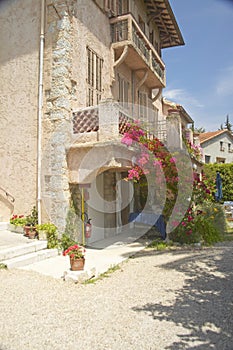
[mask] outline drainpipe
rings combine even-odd
[[[40,38],[40,42],[39,65],[39,71],[38,94],[38,124],[37,147],[37,201],[38,219],[38,223],[41,224],[41,162],[42,154],[41,156],[42,150],[42,125],[43,103],[43,76],[44,54],[44,35],[45,13],[45,0],[41,0],[41,17]]]

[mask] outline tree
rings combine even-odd
[[[224,130],[223,123],[222,125],[221,123],[219,131],[220,130]]]
[[[204,127],[198,127],[200,128],[196,128],[193,130],[197,133],[205,133],[206,131]]]
[[[232,132],[232,125],[229,120],[229,115],[226,116],[225,128],[231,132]]]
[[[224,124],[225,125],[221,124],[219,130],[230,130],[228,131],[232,132],[232,125],[229,120],[229,115],[226,116],[226,120]]]

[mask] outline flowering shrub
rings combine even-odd
[[[202,161],[203,157],[203,151],[201,147],[201,146],[193,144],[190,140],[187,140],[187,138],[183,137],[183,141],[185,144],[190,155],[190,156],[195,158],[199,161]]]
[[[200,147],[193,145],[188,141],[185,142],[190,155],[181,151],[171,154],[167,148],[157,138],[149,136],[142,130],[138,121],[134,124],[128,124],[128,129],[121,141],[128,146],[134,145],[139,151],[137,156],[134,160],[134,166],[128,172],[128,180],[132,180],[139,183],[142,187],[145,186],[146,178],[147,173],[156,183],[157,187],[164,187],[163,181],[165,180],[166,184],[166,199],[163,211],[163,217],[167,223],[174,210],[175,214],[172,218],[172,224],[173,230],[169,235],[169,239],[182,243],[193,243],[202,241],[208,244],[214,243],[221,239],[221,227],[219,227],[215,218],[217,212],[221,218],[222,228],[224,225],[224,219],[220,208],[214,207],[212,194],[213,189],[209,187],[205,177],[201,181],[198,175],[190,171],[190,156],[194,156],[200,160],[202,156]],[[187,212],[182,205],[188,200],[191,202]],[[179,201],[178,206],[174,207],[179,193]],[[187,193],[190,193],[190,198],[187,197]],[[180,172],[176,166],[179,166]],[[192,193],[189,192],[191,187]],[[207,211],[206,206],[209,206]]]
[[[135,182],[139,182],[142,187],[145,186],[146,179],[145,175],[148,175],[154,181],[156,181],[157,188],[166,188],[166,202],[164,206],[163,213],[166,222],[171,214],[177,198],[178,190],[178,183],[182,188],[182,192],[185,197],[187,191],[184,189],[192,186],[192,180],[189,175],[189,171],[185,171],[188,165],[186,158],[182,152],[174,154],[171,154],[169,151],[160,140],[147,134],[141,127],[138,121],[133,124],[127,124],[128,128],[121,141],[128,146],[134,145],[138,151],[135,159],[134,166],[129,170],[127,179]],[[177,162],[182,171],[178,177]]]
[[[172,240],[181,243],[193,243],[202,242],[209,245],[219,241],[222,239],[222,235],[226,227],[225,219],[223,209],[219,204],[214,203],[205,201],[201,205],[195,206],[191,206],[187,211],[181,223],[171,232],[170,237]]]
[[[10,218],[10,222],[12,225],[19,226],[23,226],[25,225],[27,220],[24,216],[25,215],[14,215]]]
[[[192,197],[193,201],[195,204],[196,205],[204,203],[205,201],[209,202],[213,200],[213,196],[212,195],[213,190],[206,182],[204,174],[201,181],[199,175],[194,173],[193,178],[193,190]]]
[[[85,257],[85,253],[86,251],[84,247],[82,246],[77,245],[79,244],[74,244],[76,245],[71,246],[64,251],[63,254],[64,256],[69,255],[71,259],[76,259],[83,258]]]

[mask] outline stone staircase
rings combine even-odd
[[[21,267],[41,261],[58,255],[58,249],[47,249],[47,241],[40,241],[36,239],[31,240],[25,237],[21,234],[15,233],[8,230],[8,223],[0,223],[0,263],[8,268],[8,269]]]

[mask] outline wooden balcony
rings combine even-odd
[[[127,53],[125,56],[124,61],[132,70],[137,72],[139,79],[143,79],[146,71],[147,73],[145,84],[150,88],[162,88],[166,86],[165,77],[165,66],[155,48],[148,39],[131,14],[123,15],[116,18],[111,18],[110,21],[111,27],[112,45],[115,55],[115,61],[120,60],[125,48],[127,48]]]

